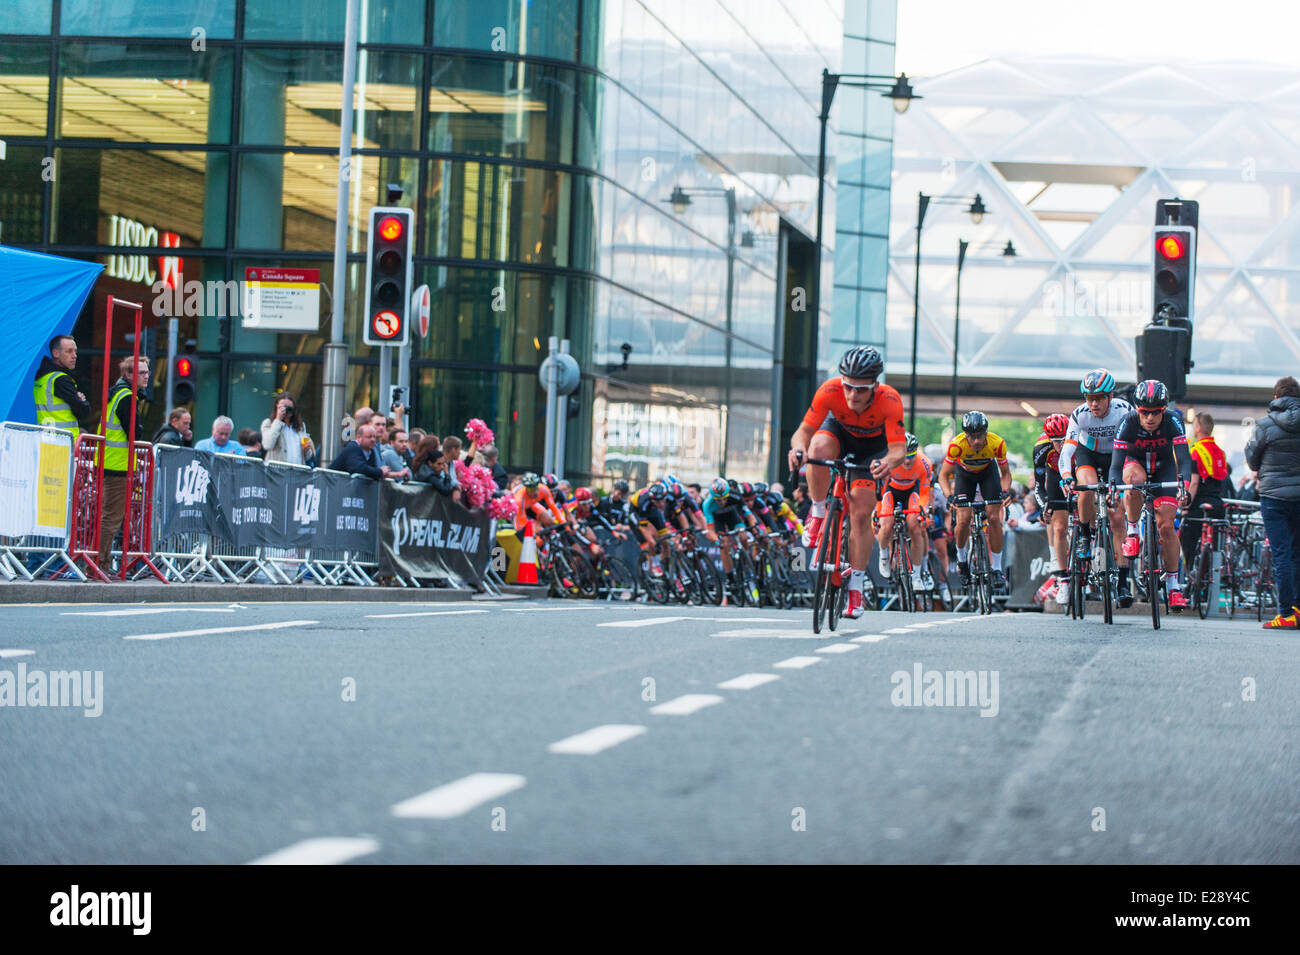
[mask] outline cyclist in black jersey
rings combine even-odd
[[[1139,382],[1135,389],[1136,410],[1123,419],[1115,436],[1109,476],[1110,483],[1180,482],[1177,496],[1163,495],[1156,498],[1156,521],[1165,567],[1170,610],[1178,612],[1189,604],[1182,592],[1179,574],[1179,543],[1174,526],[1175,510],[1179,503],[1187,504],[1187,486],[1190,480],[1191,460],[1182,423],[1175,414],[1168,413],[1169,395],[1164,383],[1154,380]],[[1142,494],[1130,490],[1125,497],[1127,535],[1123,545],[1123,556],[1135,558],[1140,550],[1138,528],[1143,502]]]

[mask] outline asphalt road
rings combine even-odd
[[[103,673],[98,717],[79,707],[0,705],[0,863],[521,862],[1295,863],[1300,860],[1300,636],[1262,631],[1256,623],[1169,618],[1157,634],[1146,617],[1122,617],[1112,626],[1033,614],[962,615],[874,613],[815,638],[806,611],[470,601],[424,605],[406,603],[5,607],[0,635],[0,701],[6,679],[74,670]]]

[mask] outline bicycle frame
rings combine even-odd
[[[1160,539],[1156,521],[1155,499],[1159,490],[1182,488],[1181,482],[1147,482],[1140,484],[1119,484],[1111,486],[1111,491],[1116,493],[1135,490],[1142,494],[1142,547],[1139,553],[1143,563],[1141,578],[1146,580],[1147,598],[1151,606],[1153,629],[1160,629],[1160,602],[1165,601],[1167,610],[1168,595],[1164,585],[1165,571]]]

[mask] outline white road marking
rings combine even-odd
[[[912,632],[911,628],[903,627],[899,628],[893,628],[882,632],[890,634],[899,634]]]
[[[638,628],[687,621],[700,621],[742,623],[787,623],[792,619],[788,617],[775,618],[769,617],[719,616],[673,615],[605,622],[596,625],[600,627],[621,628]]]
[[[857,644],[877,643],[888,639],[888,634],[868,634],[857,637],[851,638],[850,642]]]
[[[748,673],[717,684],[717,688],[726,689],[748,690],[780,679],[779,675],[767,673]]]
[[[823,661],[824,657],[796,656],[773,664],[773,666],[778,668],[801,669]]]
[[[241,632],[281,629],[295,627],[316,625],[319,621],[309,620],[294,620],[290,621],[231,627],[212,628],[165,633],[130,635],[123,637],[128,640],[158,640],[170,638]]]
[[[467,610],[456,610],[408,612],[366,615],[366,619],[380,619],[435,616],[446,615],[481,614],[490,612],[483,609],[469,609]]]
[[[670,616],[668,617],[655,617],[637,620],[611,621],[597,624],[598,627],[621,628],[639,628],[696,619],[690,616]]]
[[[102,611],[92,611],[62,612],[61,615],[114,617],[164,614],[173,613],[234,613],[236,608],[226,607],[219,608],[203,607],[167,607],[163,608],[133,608]]]
[[[703,708],[724,702],[724,697],[708,694],[687,694],[650,708],[649,713],[657,715],[677,715],[682,716],[692,714]]]
[[[321,865],[338,864],[376,852],[380,847],[379,841],[369,838],[326,837],[307,839],[250,862],[249,865]]]
[[[608,724],[594,728],[548,745],[547,750],[553,753],[584,755],[593,755],[645,733],[648,729],[642,725],[618,724]]]
[[[461,779],[433,789],[395,804],[391,809],[392,815],[404,818],[421,818],[450,819],[461,815],[488,801],[522,788],[526,782],[526,777],[516,774],[490,773],[475,773]]]
[[[34,655],[35,650],[19,649],[0,649],[0,659],[16,657],[28,655]]]
[[[837,643],[817,648],[814,652],[818,653],[833,654],[839,654],[849,652],[860,648],[858,645],[853,643]]]
[[[723,631],[712,634],[713,637],[736,638],[765,638],[806,639],[820,640],[827,638],[804,629],[743,628]]]

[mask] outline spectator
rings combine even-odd
[[[441,450],[438,437],[430,435],[423,439],[413,459],[413,468],[414,480],[429,484],[437,491],[445,496],[451,496],[454,488],[447,476],[446,461]]]
[[[1006,512],[1007,526],[1014,529],[1024,523],[1025,515],[1025,508],[1022,502],[1025,495],[1025,486],[1019,482],[1013,482],[1011,490],[1013,495],[1006,503]]]
[[[408,479],[412,477],[414,456],[409,448],[407,432],[399,428],[392,431],[388,445],[383,448],[380,456],[382,461],[390,470],[394,478]]]
[[[350,417],[345,417],[342,430],[342,436],[344,443],[353,440],[363,426],[369,423],[375,413],[371,408],[363,406],[359,408]]]
[[[794,489],[793,496],[795,503],[794,509],[801,522],[807,523],[808,515],[811,506],[811,502],[806,483],[798,483]]]
[[[453,487],[459,488],[460,482],[456,467],[456,463],[460,457],[462,442],[460,438],[455,435],[447,435],[442,442],[442,448],[448,475]]]
[[[71,336],[61,335],[52,339],[49,346],[50,355],[43,358],[37,371],[33,387],[37,424],[56,427],[72,432],[74,442],[81,431],[94,432],[95,416],[86,397],[79,389],[71,373],[75,370],[77,351],[75,340]]]
[[[193,433],[191,429],[192,415],[186,407],[175,407],[169,414],[167,423],[158,429],[152,439],[151,443],[169,445],[188,448],[193,447]]]
[[[1245,501],[1259,501],[1258,480],[1258,475],[1253,471],[1247,468],[1236,494],[1237,499]]]
[[[313,467],[317,465],[316,449],[298,412],[294,395],[282,391],[275,399],[271,416],[260,423],[262,454],[265,460]]]
[[[1300,612],[1300,518],[1300,385],[1294,377],[1287,376],[1277,381],[1268,414],[1257,422],[1254,434],[1245,449],[1246,466],[1257,472],[1261,511],[1273,558],[1279,598],[1279,614],[1264,627],[1271,629],[1297,629]]]
[[[498,462],[499,454],[496,445],[486,445],[481,450],[484,466],[491,471],[495,483],[500,490],[506,490],[509,482],[508,471]]]
[[[347,444],[330,464],[329,468],[347,473],[363,475],[377,480],[391,476],[390,470],[381,464],[376,449],[378,438],[378,432],[375,426],[367,424],[359,428],[355,439]]]
[[[229,417],[222,415],[214,419],[210,438],[201,440],[194,445],[195,450],[240,456],[246,456],[245,448],[236,441],[230,440],[234,429],[233,422]]]
[[[1190,568],[1194,561],[1202,530],[1202,522],[1205,517],[1216,519],[1224,517],[1224,497],[1231,493],[1226,456],[1213,437],[1214,419],[1210,414],[1202,412],[1195,416],[1192,426],[1192,442],[1190,450],[1193,468],[1189,491],[1190,502],[1180,530],[1180,540],[1186,565]],[[1208,515],[1204,510],[1203,505],[1209,505]]]
[[[104,478],[102,490],[102,509],[100,527],[99,566],[107,573],[110,568],[111,550],[115,534],[122,529],[125,513],[129,464],[127,429],[130,425],[132,392],[138,399],[149,382],[149,362],[142,355],[134,369],[129,355],[119,363],[120,377],[111,389],[100,430],[106,439],[104,454]],[[143,440],[141,416],[137,414],[135,440]]]
[[[1037,494],[1033,493],[1027,493],[1023,499],[1024,517],[1024,523],[1037,525],[1041,522],[1042,516],[1041,509],[1039,505]]]
[[[239,431],[237,438],[238,442],[245,450],[246,456],[258,459],[264,459],[260,434],[257,430],[250,428],[244,428]]]
[[[417,428],[411,428],[409,431],[409,444],[412,449],[418,449],[422,441],[427,434],[423,429]]]

